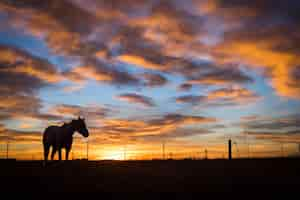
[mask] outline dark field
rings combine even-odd
[[[164,192],[174,191],[177,192],[185,191],[210,192],[247,192],[244,194],[256,192],[296,192],[300,190],[300,159],[254,159],[246,160],[189,160],[175,161],[171,160],[165,161],[83,161],[53,162],[46,167],[42,167],[42,161],[14,161],[8,162],[4,160],[0,160],[1,168],[1,192],[30,192],[34,193],[39,192],[106,192],[116,192],[120,191],[131,192],[145,192],[149,191]]]

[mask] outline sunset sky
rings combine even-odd
[[[78,116],[84,117],[90,132],[89,145],[91,159],[123,159],[125,150],[128,158],[161,158],[161,144],[165,141],[166,155],[177,157],[203,157],[204,149],[208,149],[209,157],[226,157],[227,141],[230,137],[234,142],[234,156],[248,156],[248,143],[253,156],[293,155],[299,151],[300,134],[300,1],[296,0],[118,0],[0,0],[0,157],[6,157],[6,142],[10,143],[10,156],[20,159],[42,159],[41,135],[47,126],[67,122]],[[84,157],[85,142],[80,135],[76,134],[73,157]]]

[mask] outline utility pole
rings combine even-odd
[[[208,152],[206,148],[205,151],[205,159],[208,159]]]
[[[283,158],[284,156],[284,149],[283,142],[281,142],[281,154]]]
[[[86,150],[86,157],[88,161],[89,159],[89,141],[87,139]]]

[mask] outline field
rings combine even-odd
[[[158,192],[182,191],[189,192],[244,192],[248,193],[259,192],[289,192],[299,190],[300,182],[300,159],[284,159],[266,159],[216,160],[184,160],[178,161],[172,160],[158,161],[82,161],[54,162],[43,168],[41,161],[12,161],[0,160],[1,168],[1,192],[21,192],[32,193],[41,192],[45,193],[50,192],[145,192],[153,191]]]

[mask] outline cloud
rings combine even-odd
[[[254,137],[257,139],[264,140],[270,140],[275,142],[284,143],[296,143],[296,144],[300,143],[300,130],[298,129],[299,130],[284,132],[278,132],[276,131],[270,132],[252,131],[248,131],[243,134]]]
[[[181,75],[188,79],[186,84],[241,84],[251,82],[251,78],[232,65],[225,69],[217,65],[203,63],[195,65],[186,54],[194,52],[197,56],[203,52],[207,54],[207,50],[199,40],[203,35],[208,34],[204,26],[206,18],[201,13],[195,12],[195,4],[191,1],[183,5],[174,1],[135,1],[128,6],[127,2],[116,0],[107,4],[107,2],[90,0],[86,2],[78,1],[48,1],[38,2],[31,0],[26,5],[7,1],[0,3],[2,11],[8,13],[15,25],[28,31],[32,34],[45,40],[49,48],[56,53],[61,53],[72,56],[79,56],[82,64],[65,74],[70,80],[81,84],[87,79],[93,79],[97,81],[121,85],[138,85],[138,78],[122,69],[117,63],[137,66],[146,70],[157,71]],[[145,80],[145,86],[163,85],[165,81],[163,77],[146,75]],[[22,17],[25,13],[27,17]],[[99,60],[99,51],[101,55]],[[71,89],[79,87],[71,87]]]
[[[16,145],[17,144],[21,144],[23,145],[27,143],[28,144],[39,143],[41,142],[42,132],[27,131],[23,131],[11,129],[6,129],[5,131],[1,132],[0,133],[0,141],[9,141]]]
[[[91,79],[100,82],[108,83],[118,85],[138,85],[140,84],[140,80],[133,75],[123,70],[118,66],[114,65],[111,63],[97,60],[93,59],[89,59],[85,62],[86,66],[80,66],[72,68],[71,70],[64,73],[69,79],[74,81],[78,83],[82,83],[86,80]]]
[[[10,95],[3,97],[0,101],[0,108],[2,112],[11,114],[12,115],[22,115],[25,113],[30,114],[34,113],[41,107],[41,103],[39,99],[33,96],[23,95]]]
[[[50,63],[46,60],[32,55],[25,51],[24,50],[9,46],[5,46],[1,45],[0,48],[0,52],[1,62],[2,66],[0,70],[0,73],[6,73],[18,75],[18,74],[27,76],[39,79],[42,81],[50,83],[55,83],[61,81],[62,77],[55,66]]]
[[[194,116],[175,114],[169,114],[162,116],[154,116],[150,118],[146,119],[132,119],[110,118],[106,118],[102,119],[101,127],[89,127],[89,131],[93,137],[92,142],[95,144],[111,145],[112,144],[118,145],[125,142],[127,144],[139,142],[139,144],[144,144],[148,142],[152,144],[155,142],[160,141],[164,138],[176,143],[177,139],[185,138],[201,134],[209,134],[212,132],[204,128],[197,127],[200,125],[215,123],[217,120],[213,118],[204,117],[200,116]],[[179,144],[184,145],[184,142]]]
[[[71,105],[63,104],[59,104],[50,108],[49,112],[56,114],[54,115],[59,115],[73,117],[84,117],[89,118],[98,117],[102,118],[107,115],[107,114],[110,110],[107,108],[99,106],[93,105],[87,106]]]
[[[179,103],[184,103],[197,104],[201,103],[201,102],[206,100],[206,97],[205,96],[189,95],[184,95],[186,96],[181,96],[176,98],[176,102]]]
[[[245,122],[241,122],[241,126],[242,126],[247,129],[251,130],[268,131],[276,131],[274,132],[281,131],[285,131],[289,130],[300,129],[300,116],[298,115],[288,115],[286,116],[279,117],[269,118],[271,117],[265,118],[259,117]]]
[[[169,141],[173,139],[179,139],[186,138],[199,135],[204,135],[213,133],[213,132],[207,129],[201,128],[179,128],[171,132],[167,133],[162,136],[163,135],[147,135],[139,137],[137,139],[141,140],[150,141],[162,141],[162,139],[168,140]],[[135,139],[136,139],[136,137],[131,137]]]
[[[62,80],[62,76],[55,66],[48,62],[48,61],[32,55],[25,51],[14,47],[0,46],[0,62],[1,66],[0,71],[0,110],[3,115],[2,120],[7,119],[19,118],[24,116],[44,119],[48,117],[53,120],[54,116],[39,113],[42,107],[42,103],[38,95],[39,90],[45,87],[52,86]]]
[[[144,58],[139,56],[133,55],[122,55],[116,58],[122,62],[123,62],[134,65],[140,66],[146,69],[161,70],[163,70],[167,67],[159,64],[153,63],[150,61],[148,61]]]
[[[6,129],[4,125],[2,124],[0,124],[0,133],[3,133]]]
[[[117,0],[109,3],[102,1],[93,1],[83,2],[78,0],[70,1],[42,1],[30,0],[25,4],[7,0],[0,3],[1,12],[6,13],[11,25],[27,31],[33,35],[46,41],[48,47],[57,53],[79,56],[84,60],[88,57],[96,57],[100,53],[113,60],[135,65],[147,70],[161,71],[180,74],[188,78],[187,83],[192,84],[219,85],[252,83],[251,78],[241,71],[238,66],[233,66],[232,63],[240,63],[247,64],[250,69],[264,69],[263,75],[269,79],[271,84],[279,95],[291,98],[299,98],[299,49],[296,42],[299,38],[299,15],[297,11],[300,4],[294,0],[288,0],[287,2],[266,0],[267,1],[224,1],[220,0],[208,1],[190,1],[183,4],[178,1],[135,1],[128,6],[128,2]],[[216,66],[207,66],[208,71],[201,72],[200,66],[194,68],[185,62],[194,57],[202,56],[212,54],[212,61]],[[208,21],[219,21],[223,27],[217,42],[213,45],[207,46],[203,40],[211,35]],[[91,69],[89,78],[93,78],[110,83],[116,80],[109,75],[114,73],[114,65],[100,69],[96,76]],[[24,71],[37,74],[45,79],[55,81],[54,77],[50,78],[39,71],[34,71],[30,68],[19,68],[18,71]],[[124,84],[129,83],[119,78],[117,82]],[[192,69],[199,71],[192,77]],[[103,70],[109,72],[104,74]],[[86,66],[83,60],[83,66]]]
[[[245,116],[241,117],[241,121],[245,122],[254,120],[258,118],[260,116],[256,115],[248,115],[250,116]]]
[[[146,73],[142,74],[143,78],[147,81],[145,81],[145,85],[151,87],[157,87],[162,86],[166,84],[167,84],[168,80],[162,75],[157,73]]]
[[[155,104],[152,98],[137,94],[131,93],[125,93],[127,94],[122,94],[118,96],[117,95],[117,99],[129,102],[130,103],[138,104],[142,105],[146,107],[151,107],[155,106]]]
[[[209,101],[212,100],[217,100],[231,102],[244,105],[258,101],[260,98],[261,97],[250,90],[249,90],[245,88],[241,88],[237,87],[238,88],[226,88],[215,90],[209,93],[207,97]]]
[[[298,7],[300,6],[299,2],[296,0],[288,0],[284,2],[283,2],[279,0],[264,0],[263,2],[258,0],[251,1],[251,0],[242,1],[228,0],[230,1],[220,0],[213,1],[214,2],[217,9],[223,9],[226,13],[225,9],[234,10],[242,9],[251,11],[252,15],[245,15],[246,18],[251,17],[257,18],[261,18],[261,16],[264,20],[266,18],[271,17],[271,20],[276,16],[283,18],[285,17],[292,21],[293,22],[297,22],[299,19]],[[233,13],[231,14],[235,14],[237,13]]]
[[[297,114],[290,114],[288,115],[280,116],[276,117],[262,116],[251,116],[246,118],[246,120],[242,120],[239,125],[245,130],[242,134],[254,137],[257,139],[266,140],[277,142],[292,143],[300,143],[300,116]]]
[[[157,119],[151,120],[151,123],[158,124],[168,124],[177,123],[180,125],[185,125],[201,123],[205,123],[216,122],[216,119],[212,118],[210,118],[199,116],[192,116],[177,114],[168,114],[164,116],[163,119]]]
[[[153,5],[148,16],[135,19],[130,22],[137,26],[141,26],[146,29],[145,36],[146,37],[156,42],[168,44],[171,43],[173,44],[177,42],[177,44],[185,43],[190,42],[194,40],[201,34],[203,30],[201,25],[203,25],[203,17],[197,13],[191,12],[193,6],[189,1],[184,6],[177,2],[171,1],[156,1]],[[189,7],[190,9],[186,9]]]
[[[224,23],[230,27],[225,33],[224,41],[215,47],[216,54],[220,62],[238,62],[246,64],[250,68],[257,70],[259,72],[263,71],[262,75],[266,76],[270,81],[270,85],[274,88],[278,95],[290,98],[299,99],[300,90],[298,86],[299,84],[299,44],[294,42],[299,40],[299,27],[300,17],[297,11],[300,7],[299,1],[289,0],[284,2],[279,0],[273,1],[268,0],[264,1],[221,1],[217,0],[215,3],[215,10],[212,14],[221,17],[225,20]]]
[[[184,84],[180,84],[178,87],[178,90],[181,91],[186,91],[190,90],[193,86],[192,84],[186,83],[182,83]]]
[[[96,129],[102,125],[104,119],[109,116],[112,112],[112,108],[111,110],[108,106],[92,105],[73,105],[63,104],[59,104],[49,108],[46,113],[50,113],[53,115],[61,118],[60,122],[64,121],[64,122],[72,120],[72,119],[80,117],[85,118],[88,127],[92,129]]]
[[[266,38],[266,41],[256,41],[258,42],[250,41],[234,42],[230,44],[230,49],[234,51],[228,52],[224,48],[224,52],[229,55],[234,56],[231,52],[235,52],[241,60],[250,66],[257,70],[261,67],[264,71],[264,75],[271,80],[271,84],[277,93],[281,96],[292,98],[298,98],[299,92],[299,79],[296,78],[299,76],[299,71],[298,67],[300,63],[298,63],[297,58],[298,55],[294,55],[289,53],[283,52],[277,52],[271,49],[275,47],[265,47],[268,42]],[[222,51],[222,48],[219,48],[219,51]],[[271,43],[270,46],[274,46]]]
[[[194,84],[213,85],[217,85],[236,84],[251,83],[252,79],[237,68],[233,67],[227,68],[221,69],[223,68],[215,68],[211,67],[208,72],[204,73],[201,73],[197,76],[192,77],[187,83],[190,84]]]
[[[26,1],[26,4],[8,0],[6,1],[2,1],[0,5],[0,10],[5,13],[6,12],[11,25],[32,35],[45,40],[53,52],[67,54],[67,55],[77,53],[86,49],[87,45],[83,45],[82,40],[92,29],[96,22],[96,18],[84,10],[78,7],[72,2],[64,0],[61,1],[57,0],[50,0],[40,1],[32,0]],[[78,13],[75,16],[74,13]]]
[[[223,88],[215,90],[209,92],[206,96],[188,95],[181,96],[176,98],[176,102],[179,103],[186,103],[196,105],[218,106],[227,106],[244,105],[248,105],[248,104],[256,102],[261,99],[261,96],[245,88],[238,87],[235,87],[231,88]]]
[[[9,141],[10,143],[17,144],[21,144],[23,145],[27,143],[31,144],[36,143],[40,143],[42,135],[42,132],[28,131],[23,131],[12,129],[10,129],[6,128],[6,126],[2,124],[0,124],[0,144]]]
[[[141,139],[145,137],[149,137],[153,136],[158,137],[162,137],[168,133],[168,137],[176,138],[176,136],[181,137],[195,135],[198,133],[180,133],[175,131],[180,128],[185,128],[190,125],[198,125],[202,124],[213,123],[217,121],[216,119],[212,118],[205,117],[199,116],[192,116],[176,114],[168,114],[161,117],[146,120],[124,119],[108,119],[104,120],[103,125],[99,130],[102,134],[113,135],[117,137],[128,137],[137,139]],[[182,130],[182,132],[189,131],[192,129]],[[199,131],[198,134],[203,132]]]

